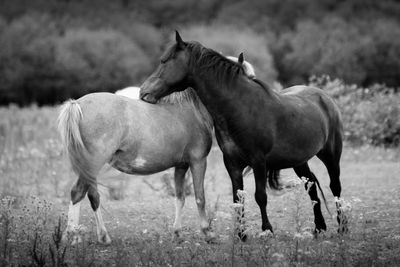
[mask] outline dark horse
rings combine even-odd
[[[234,202],[238,201],[237,190],[243,190],[243,170],[249,166],[254,170],[256,188],[255,198],[261,212],[262,220],[262,230],[273,231],[266,212],[267,199],[266,190],[267,180],[270,187],[276,189],[280,188],[278,177],[279,169],[293,168],[297,176],[308,178],[309,195],[314,204],[313,209],[314,213],[315,231],[327,230],[321,210],[321,203],[317,191],[318,180],[311,171],[307,162],[315,155],[326,165],[330,178],[330,189],[338,201],[341,193],[340,172],[339,162],[342,150],[342,125],[339,109],[332,99],[320,89],[306,86],[296,86],[288,88],[281,93],[275,92],[258,80],[246,76],[241,65],[228,60],[218,53],[195,42],[184,42],[176,31],[176,42],[167,49],[161,59],[161,63],[151,76],[147,78],[141,87],[140,98],[148,103],[155,103],[158,99],[175,91],[183,90],[188,87],[194,88],[203,103],[213,118],[218,143],[223,153],[223,159],[232,182]],[[337,200],[336,204],[338,215],[339,231],[348,230],[343,225],[346,221]]]

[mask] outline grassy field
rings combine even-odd
[[[81,215],[83,242],[74,246],[60,241],[61,232],[64,228],[69,199],[69,191],[76,178],[62,154],[61,146],[55,127],[57,112],[56,108],[42,108],[32,107],[24,109],[11,108],[0,108],[0,243],[0,266],[21,265],[44,266],[256,266],[308,266],[312,265],[357,266],[397,266],[400,262],[400,149],[386,149],[367,146],[359,147],[345,146],[341,163],[342,169],[342,196],[349,203],[350,233],[338,236],[336,219],[330,217],[325,207],[323,211],[329,230],[315,238],[310,234],[313,227],[313,219],[311,203],[307,194],[301,185],[279,196],[269,191],[268,214],[275,231],[274,235],[262,234],[259,209],[254,199],[254,181],[252,173],[245,178],[245,190],[247,194],[245,201],[245,223],[249,238],[247,242],[238,241],[235,234],[230,180],[222,162],[221,152],[215,146],[209,157],[205,184],[208,212],[212,220],[211,224],[217,236],[215,243],[206,243],[200,231],[196,206],[193,194],[187,196],[183,219],[184,229],[180,240],[173,239],[174,198],[170,192],[172,183],[168,172],[147,176],[128,176],[109,169],[104,171],[99,180],[105,186],[101,186],[103,216],[113,243],[109,247],[97,244],[95,224],[92,210],[87,199],[83,201]],[[328,201],[330,210],[334,213],[334,200],[329,188],[329,179],[323,164],[312,158],[310,166],[319,179]],[[282,180],[295,180],[293,170],[283,170]]]

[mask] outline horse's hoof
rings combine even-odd
[[[172,240],[175,243],[179,244],[183,242],[184,240],[181,235],[180,232],[181,231],[175,230],[174,233]]]
[[[215,242],[217,238],[216,239],[216,234],[214,232],[210,231],[206,234],[205,239],[205,241],[208,243],[215,243]]]
[[[349,230],[347,224],[343,224],[339,225],[339,226],[338,230],[337,230],[339,234],[344,234],[348,233]]]
[[[316,224],[314,231],[314,233],[318,234],[322,232],[324,232],[328,229],[327,228],[325,223],[321,224]]]
[[[274,233],[273,232],[269,230],[266,230],[262,232],[258,235],[259,238],[263,238],[274,237]]]
[[[99,236],[98,241],[100,244],[107,245],[111,244],[111,239],[108,234],[104,234],[101,236]]]
[[[62,236],[62,242],[65,243],[70,242],[72,246],[77,245],[77,244],[82,243],[82,239],[81,235],[76,233],[77,232],[71,231],[65,231]]]
[[[238,233],[238,235],[239,239],[243,242],[246,242],[248,238],[247,235],[248,234],[242,233]]]
[[[72,246],[82,243],[82,239],[81,235],[76,234],[72,236],[72,239],[71,244]]]
[[[316,227],[312,233],[315,239],[317,239],[319,235],[323,235],[326,231],[326,227],[325,229],[320,229]]]
[[[262,228],[261,226],[263,232],[268,231],[270,231],[273,235],[274,233],[273,228],[271,224],[269,222],[264,224],[263,222]]]
[[[337,218],[338,224],[339,224],[338,231],[339,234],[344,234],[348,233],[349,229],[348,228],[348,220],[346,215],[342,213],[340,213]]]

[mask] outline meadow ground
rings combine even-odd
[[[245,177],[245,190],[247,194],[245,201],[245,223],[249,238],[247,242],[239,242],[235,236],[230,178],[222,164],[221,152],[215,146],[208,159],[208,167],[205,180],[207,210],[212,220],[211,225],[217,236],[215,242],[207,243],[200,232],[196,205],[193,194],[187,195],[183,218],[183,231],[180,240],[173,239],[174,199],[170,192],[172,183],[168,172],[147,176],[130,176],[106,169],[98,180],[106,186],[100,186],[103,216],[113,243],[108,246],[97,244],[95,224],[93,214],[87,199],[83,201],[81,213],[84,241],[76,246],[59,242],[60,232],[65,226],[65,216],[69,202],[69,191],[76,178],[62,154],[60,142],[55,128],[56,108],[21,108],[12,107],[0,109],[0,195],[2,199],[0,206],[0,265],[67,266],[108,266],[265,266],[397,266],[400,262],[400,149],[386,149],[367,146],[359,147],[345,146],[341,162],[342,170],[342,196],[351,206],[348,212],[350,218],[348,234],[340,235],[336,232],[337,226],[336,219],[329,216],[327,210],[322,208],[329,230],[315,238],[311,233],[313,226],[312,205],[307,194],[301,185],[280,196],[268,191],[268,214],[275,231],[274,235],[262,234],[259,209],[254,199],[254,181],[252,173]],[[329,189],[329,180],[325,167],[316,159],[312,159],[310,165],[320,182],[327,198],[330,210],[335,211],[334,199]],[[296,179],[292,170],[284,170],[281,177],[285,181]]]

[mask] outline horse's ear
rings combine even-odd
[[[243,52],[239,54],[238,61],[240,64],[243,64],[244,60],[244,57]]]
[[[182,48],[185,47],[186,44],[185,43],[182,39],[178,31],[176,30],[175,29],[176,37],[176,42],[178,46]]]

